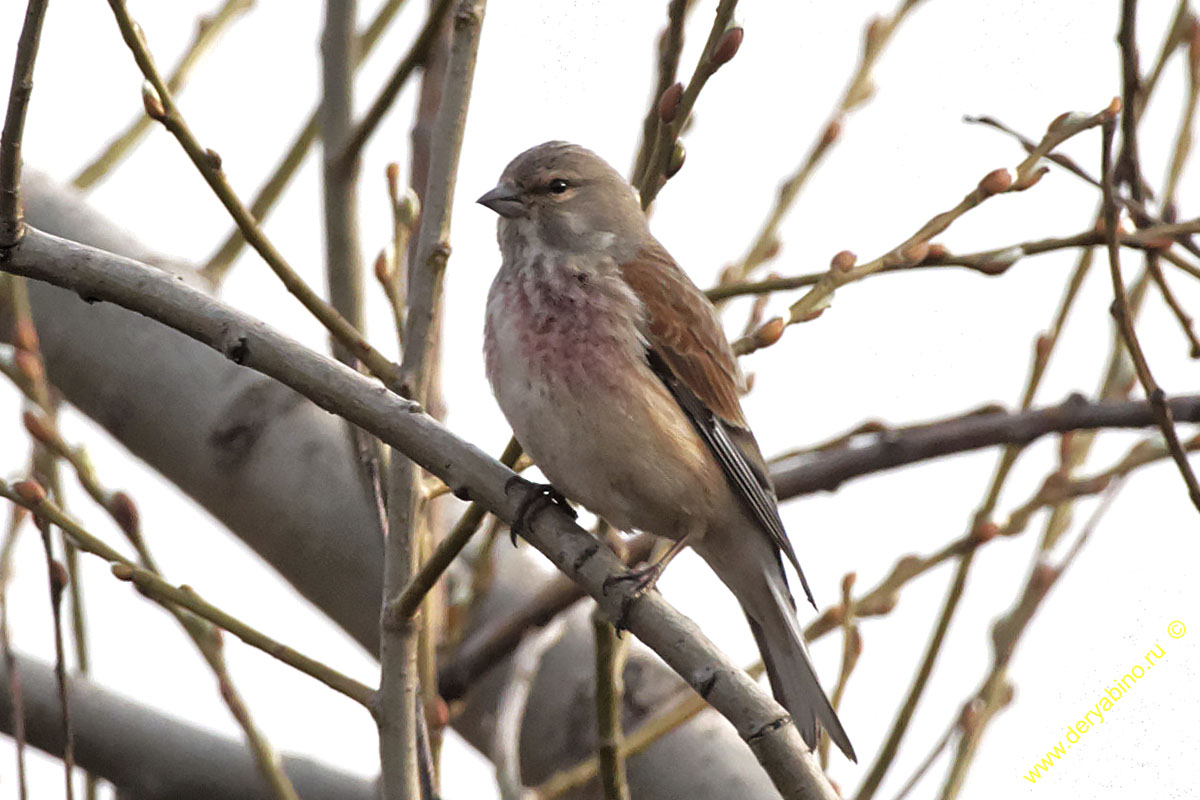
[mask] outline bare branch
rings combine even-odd
[[[605,800],[630,800],[630,793],[626,771],[623,728],[624,673],[629,649],[629,639],[622,636],[597,608],[592,616],[595,646],[595,699],[597,715],[597,749],[600,774]]]
[[[321,109],[319,105],[310,115],[265,183],[250,203],[250,213],[255,221],[261,223],[276,203],[302,163],[307,152],[318,136]],[[358,45],[354,51],[355,69],[359,67],[374,48],[394,17],[403,6],[406,0],[387,0],[359,36]],[[200,272],[213,287],[220,284],[247,242],[240,228],[235,228]]]
[[[453,196],[486,0],[460,0],[454,12],[452,37],[441,98],[434,125],[428,173],[409,284],[404,353],[399,382],[401,394],[422,404],[428,403],[437,357],[436,321],[440,315],[444,273],[450,252],[449,234]],[[389,534],[385,550],[380,658],[382,675],[378,712],[384,800],[414,798],[417,785],[416,698],[420,691],[417,666],[418,634],[420,621],[387,613],[387,608],[414,579],[421,553],[418,531],[428,525],[427,508],[421,493],[422,476],[418,465],[403,457],[404,451],[393,451],[390,478]],[[441,25],[431,23],[434,34]]]
[[[736,353],[743,355],[777,342],[785,326],[816,319],[828,306],[836,289],[848,283],[859,280],[888,266],[911,265],[922,262],[929,253],[929,241],[961,216],[994,195],[1025,190],[1037,183],[1047,168],[1039,165],[1040,160],[1062,142],[1115,116],[1119,107],[1114,99],[1114,104],[1095,115],[1063,114],[1052,122],[1038,147],[1016,167],[1015,176],[1005,169],[995,170],[981,179],[977,187],[952,208],[933,217],[903,242],[882,256],[866,264],[856,265],[854,254],[844,251],[835,256],[828,271],[805,295],[791,305],[786,320],[775,319],[767,322],[753,335],[739,339],[733,346]]]
[[[784,180],[779,189],[776,201],[746,254],[739,263],[729,268],[722,277],[722,284],[742,281],[759,266],[769,260],[779,247],[778,228],[816,167],[839,138],[847,115],[865,103],[873,96],[875,89],[872,79],[873,69],[897,29],[907,15],[922,0],[902,0],[897,9],[889,17],[877,17],[871,20],[864,30],[862,50],[855,72],[832,113],[797,170]]]
[[[1110,271],[1115,299],[1111,311],[1134,365],[1138,376],[1187,488],[1193,504],[1200,510],[1200,485],[1186,457],[1175,429],[1173,415],[1165,394],[1154,379],[1134,330],[1124,283],[1121,273],[1119,250],[1116,233],[1118,222],[1113,183],[1114,179],[1111,150],[1115,121],[1110,119],[1103,125],[1102,159],[1102,180],[1104,187],[1104,210]],[[1135,183],[1139,178],[1135,155],[1131,155],[1133,175]]]
[[[417,68],[423,66],[443,27],[446,18],[455,0],[436,0],[436,4],[431,8],[424,25],[409,50],[397,65],[389,79],[359,122],[354,126],[337,152],[331,155],[343,164],[356,160],[367,142],[395,100],[400,91]]]
[[[397,377],[397,366],[373,348],[350,322],[321,298],[291,267],[266,236],[235,193],[222,170],[219,156],[212,151],[203,149],[181,115],[155,65],[139,29],[129,15],[124,0],[109,0],[123,37],[148,83],[143,91],[148,113],[162,123],[173,134],[201,174],[233,218],[243,234],[285,286],[329,331],[339,341],[373,373],[389,386],[394,385]]]
[[[479,503],[471,503],[450,532],[438,545],[433,554],[423,562],[396,599],[386,606],[384,613],[393,625],[416,614],[423,599],[441,576],[468,543],[486,516],[486,512]],[[521,453],[520,445],[513,438],[499,458],[500,462],[510,468],[514,466]]]
[[[153,317],[227,355],[237,355],[245,366],[280,380],[321,406],[348,419],[404,453],[453,488],[478,501],[499,518],[511,523],[529,486],[502,465],[456,437],[409,402],[334,361],[302,347],[245,314],[226,307],[181,282],[132,261],[31,230],[2,266],[5,270],[56,283],[91,298],[107,300]],[[566,514],[550,508],[539,515],[527,533],[528,540],[599,602],[611,619],[624,618],[629,629],[708,699],[734,726],[786,798],[835,796],[780,706],[716,648],[695,625],[673,609],[656,592],[633,598],[626,589],[604,589],[605,580],[624,569],[617,556],[572,522]]]
[[[21,145],[27,111],[33,88],[33,75],[41,31],[48,0],[30,0],[17,46],[15,60],[4,125],[0,137],[0,249],[11,247],[21,240],[24,226],[24,213],[20,196],[20,184],[22,164]]]
[[[692,76],[679,98],[660,123],[643,172],[635,177],[634,184],[640,192],[643,209],[649,208],[663,185],[673,172],[672,159],[676,157],[679,135],[688,120],[700,92],[710,77],[736,53],[741,41],[741,28],[730,28],[738,0],[721,0],[709,35]]]
[[[224,0],[220,8],[210,16],[203,17],[198,21],[195,36],[180,60],[167,79],[167,85],[172,93],[176,94],[183,89],[192,70],[229,25],[252,7],[254,0]],[[143,112],[123,131],[114,137],[101,153],[81,170],[71,183],[80,190],[89,189],[129,155],[149,130],[154,121]]]
[[[344,317],[349,324],[359,331],[364,329],[363,304],[363,281],[358,226],[357,182],[359,169],[358,159],[341,160],[337,156],[350,131],[353,105],[353,88],[356,0],[326,0],[325,22],[321,42],[322,66],[322,90],[320,128],[323,150],[322,178],[326,276],[330,305]],[[356,357],[335,338],[332,343],[335,357],[354,367]]]
[[[1109,487],[1068,554],[1059,565],[1053,566],[1045,560],[1046,550],[1039,548],[1028,577],[1011,609],[992,626],[993,659],[989,672],[975,696],[963,706],[971,711],[962,715],[965,722],[946,781],[940,794],[941,800],[952,800],[958,796],[984,730],[992,718],[1011,702],[1013,691],[1007,677],[1008,666],[1021,637],[1050,590],[1074,560],[1076,555],[1089,538],[1122,484],[1119,480]]]
[[[133,561],[88,532],[53,503],[37,483],[26,481],[11,486],[0,480],[0,496],[26,508],[38,518],[51,522],[63,530],[80,549],[104,559],[112,564],[114,575],[120,579],[134,583],[143,594],[159,602],[168,603],[184,608],[228,631],[244,641],[325,684],[368,708],[373,706],[375,691],[313,659],[309,658],[252,628],[231,615],[206,602],[188,587],[173,586],[148,569],[137,566]]]
[[[683,42],[685,21],[694,4],[694,0],[671,0],[668,4],[668,23],[658,39],[658,74],[650,105],[643,123],[642,138],[638,149],[632,175],[635,179],[643,173],[655,142],[661,122],[660,106],[667,91],[675,83]]]
[[[859,436],[853,446],[794,455],[784,455],[772,460],[771,476],[780,499],[786,499],[818,491],[832,491],[848,479],[922,460],[997,445],[1023,447],[1041,436],[1075,430],[1092,430],[1106,428],[1142,428],[1156,424],[1156,412],[1150,402],[1089,402],[1079,395],[1073,395],[1061,404],[1032,411],[971,414],[936,423],[880,431]],[[1200,422],[1200,399],[1200,395],[1172,398],[1166,402],[1174,417],[1182,421]]]

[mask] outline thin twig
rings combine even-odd
[[[678,137],[688,120],[700,92],[711,76],[736,53],[741,40],[742,30],[730,27],[738,0],[720,0],[712,27],[692,76],[675,106],[659,125],[643,171],[636,177],[634,184],[639,190],[643,209],[649,208],[668,177],[676,151]]]
[[[388,604],[385,614],[393,624],[399,624],[402,620],[412,617],[418,610],[423,599],[477,531],[487,513],[479,503],[471,503],[450,532],[439,544],[431,556],[425,560],[394,601]],[[513,437],[509,442],[498,460],[507,466],[513,467],[521,454],[520,446]]]
[[[960,601],[968,574],[979,545],[995,537],[996,527],[991,518],[999,501],[1000,494],[1025,444],[1017,441],[1004,448],[994,470],[984,497],[972,515],[961,552],[956,553],[958,561],[954,577],[944,599],[941,613],[924,656],[901,709],[895,717],[884,745],[855,796],[857,800],[868,800],[874,795],[893,760],[940,649],[947,628]],[[1027,375],[1021,401],[1021,410],[1026,411],[1031,407],[1050,357],[1058,342],[1067,317],[1078,295],[1078,290],[1092,262],[1091,250],[1082,254],[1065,289],[1050,332],[1035,343],[1033,360]],[[1041,148],[1035,148],[1022,166],[1034,167],[1037,163],[1035,155]],[[1114,106],[1097,116],[1111,120]],[[1052,123],[1047,133],[1048,140],[1056,125]]]
[[[431,47],[436,42],[455,0],[436,0],[427,17],[425,23],[410,49],[397,65],[387,82],[358,123],[354,125],[341,146],[330,157],[344,165],[357,160],[363,148],[395,100],[401,90],[416,69],[424,65]]]
[[[1127,397],[1137,377],[1132,374],[1120,331],[1115,326],[1107,365],[1097,397],[1102,400],[1113,400]],[[1136,104],[1139,110],[1145,107],[1164,64],[1184,36],[1184,26],[1188,18],[1185,1],[1181,0],[1171,30],[1166,36],[1155,67],[1149,78],[1141,82]],[[1068,475],[1086,460],[1095,438],[1093,433],[1081,433],[1071,437],[1061,456],[1063,474]],[[1074,504],[1069,501],[1055,506],[1044,527],[1042,539],[1050,547],[1070,524]],[[1144,298],[1149,276],[1148,268],[1128,288],[1128,307],[1131,317],[1136,317]],[[1169,218],[1173,213],[1173,196],[1164,194],[1162,204],[1165,213]],[[1104,212],[1102,207],[1097,222],[1102,225]],[[1177,138],[1174,151],[1179,151],[1182,142]],[[1188,248],[1193,252],[1200,249],[1192,242]],[[1162,256],[1170,260],[1172,251],[1165,251]]]
[[[228,26],[253,6],[254,0],[225,0],[220,8],[211,15],[200,18],[197,24],[194,38],[167,79],[167,85],[172,93],[176,94],[183,89],[193,69]],[[143,112],[111,141],[95,159],[84,167],[72,181],[73,186],[82,191],[89,189],[123,160],[137,145],[149,130],[154,121]]]
[[[27,481],[11,485],[0,480],[0,496],[27,509],[38,518],[47,520],[64,531],[79,549],[102,558],[112,564],[114,573],[118,578],[134,583],[140,591],[154,599],[184,608],[229,632],[248,644],[303,672],[368,708],[374,706],[374,690],[314,659],[307,657],[258,631],[229,614],[203,600],[189,587],[171,585],[150,571],[138,566],[131,560],[90,533],[62,511],[37,483]]]
[[[934,628],[911,686],[882,746],[867,775],[855,796],[855,800],[869,800],[877,790],[899,747],[900,742],[932,672],[933,666],[939,653],[951,620],[963,593],[976,548],[972,547],[960,559]]]
[[[109,0],[123,37],[148,83],[144,90],[147,112],[175,136],[193,163],[233,218],[247,240],[259,253],[284,285],[330,332],[339,341],[377,377],[390,387],[395,385],[398,373],[397,366],[372,347],[346,318],[321,298],[293,269],[266,236],[251,213],[237,196],[221,168],[220,157],[212,151],[202,148],[182,116],[155,65],[139,28],[130,16],[123,0]]]
[[[268,654],[317,680],[369,709],[373,707],[375,696],[373,689],[265,635],[202,599],[189,587],[169,584],[150,571],[127,564],[115,563],[112,570],[116,577],[133,583],[143,594],[177,605],[194,613],[236,636],[247,644]]]
[[[1162,203],[1165,214],[1169,217],[1173,215],[1177,189],[1192,145],[1192,131],[1200,97],[1200,19],[1192,16],[1188,40],[1186,68],[1188,91],[1184,111],[1181,118],[1167,174]],[[1192,320],[1168,285],[1157,260],[1147,256],[1147,268],[1172,312],[1175,316],[1190,344],[1190,354],[1192,358],[1200,358],[1200,342],[1192,326]]]
[[[310,115],[250,204],[250,212],[254,220],[261,224],[298,170],[308,151],[318,136],[320,108],[319,105]],[[219,286],[247,242],[240,228],[235,228],[199,272],[213,287]],[[374,48],[392,20],[407,0],[386,0],[359,36],[358,45],[355,49],[355,70],[359,67]]]
[[[893,800],[902,800],[909,795],[922,778],[926,774],[937,758],[946,748],[955,732],[960,730],[962,714],[960,718],[950,725],[942,736],[938,739],[925,757],[902,787]]]
[[[9,303],[13,321],[14,356],[25,379],[16,383],[30,405],[41,410],[51,425],[57,417],[60,403],[47,378],[39,341],[32,315],[27,283],[24,279],[12,278],[9,282]],[[82,578],[77,551],[68,538],[62,536],[64,562],[66,569],[66,590],[69,594],[72,642],[75,659],[75,672],[85,676],[90,672],[90,662]],[[58,456],[53,450],[34,437],[30,476],[43,482],[57,502],[65,503]],[[85,797],[94,800],[97,788],[96,776],[88,772],[85,776]],[[34,412],[26,410],[25,418]]]
[[[584,594],[574,583],[562,576],[555,576],[516,611],[473,632],[457,647],[448,661],[443,664],[439,672],[438,684],[441,695],[449,701],[460,699],[479,678],[515,650],[529,633],[546,625],[583,598]]]
[[[601,779],[605,800],[629,800],[630,792],[622,750],[623,746],[624,671],[629,649],[629,638],[622,636],[597,607],[592,616],[595,647],[595,667],[597,730],[597,750]]]
[[[255,724],[241,696],[228,673],[223,653],[223,644],[217,629],[211,624],[173,604],[163,603],[163,607],[176,618],[215,674],[221,695],[243,732],[262,774],[278,800],[297,800],[296,793],[283,771],[277,754]],[[27,411],[24,419],[25,427],[35,441],[56,457],[65,460],[74,468],[78,481],[88,494],[115,522],[135,549],[143,568],[161,577],[161,573],[152,556],[140,531],[139,515],[133,502],[124,492],[111,492],[103,486],[84,450],[67,444],[50,416],[39,416]]]
[[[1181,116],[1163,193],[1163,202],[1164,214],[1170,216],[1174,210],[1174,202],[1184,166],[1190,153],[1193,137],[1193,129],[1200,99],[1200,18],[1193,16],[1187,34],[1187,58],[1185,63],[1187,78],[1187,96],[1184,110]],[[1181,11],[1186,5],[1186,0],[1181,1]]]
[[[443,277],[450,251],[449,237],[452,202],[486,0],[460,0],[454,12],[452,35],[441,102],[435,119],[429,170],[409,286],[404,355],[399,382],[401,394],[420,403],[427,402],[436,365],[437,320],[441,312]],[[389,800],[414,797],[418,786],[416,721],[418,619],[381,614],[380,658],[382,676],[378,709],[383,798]],[[421,496],[422,473],[417,464],[393,451],[390,480],[389,538],[384,551],[384,608],[414,579],[421,553],[418,529],[428,525],[427,505]]]
[[[1104,186],[1104,210],[1110,271],[1113,285],[1114,301],[1111,311],[1134,365],[1138,377],[1184,481],[1193,504],[1200,510],[1200,486],[1184,452],[1174,426],[1174,418],[1164,392],[1155,381],[1134,330],[1120,265],[1120,257],[1116,233],[1118,221],[1116,204],[1114,200],[1113,170],[1111,148],[1115,125],[1112,119],[1103,125],[1102,156],[1102,179]]]
[[[1176,8],[1155,61],[1155,65],[1144,79],[1140,81],[1135,99],[1135,114],[1139,120],[1162,74],[1167,61],[1177,48],[1188,43],[1189,36],[1194,31],[1195,17],[1189,9],[1189,0],[1178,0]]]
[[[849,573],[843,577],[841,586],[843,610],[841,624],[843,639],[842,657],[837,680],[829,701],[836,712],[840,709],[848,681],[861,655],[863,647],[861,633],[857,624],[852,592],[856,577],[856,573]],[[819,758],[822,769],[828,769],[830,745],[831,740],[827,732],[822,731],[819,747]]]
[[[743,355],[777,342],[785,327],[816,318],[828,307],[837,288],[865,277],[885,267],[921,263],[929,253],[929,241],[961,216],[995,195],[1025,190],[1037,183],[1047,168],[1039,165],[1040,159],[1069,138],[1115,117],[1120,101],[1114,100],[1113,105],[1093,115],[1063,114],[1052,122],[1038,147],[1015,168],[1015,176],[1006,169],[995,170],[980,180],[976,188],[965,196],[956,206],[931,218],[906,240],[882,256],[862,265],[856,265],[854,255],[846,251],[835,256],[828,271],[805,295],[791,305],[786,320],[775,319],[767,322],[750,337],[743,337],[733,344],[735,352]]]
[[[357,183],[359,164],[357,159],[343,160],[337,156],[350,132],[353,106],[353,88],[356,0],[326,0],[325,19],[321,42],[322,84],[320,131],[323,147],[322,179],[326,278],[330,304],[352,327],[361,332],[364,328],[362,263],[358,233]],[[332,344],[335,357],[351,366],[355,366],[355,356],[335,338]]]
[[[940,800],[954,800],[958,795],[985,728],[994,716],[1011,702],[1013,691],[1007,677],[1008,667],[1020,639],[1050,590],[1073,561],[1080,548],[1087,540],[1110,504],[1120,486],[1118,481],[1109,488],[1068,555],[1057,567],[1045,561],[1045,551],[1039,548],[1027,579],[1010,611],[995,623],[992,629],[993,660],[989,673],[975,696],[980,702],[967,701],[972,713],[968,715],[945,783],[939,796]]]
[[[1164,224],[1164,221],[1150,212],[1140,199],[1119,195],[1116,201],[1129,210],[1142,228]],[[1010,135],[1020,143],[1028,154],[1036,148],[1035,142],[990,116],[971,117],[966,115],[963,121],[982,124]],[[1094,177],[1069,157],[1058,153],[1049,153],[1046,159],[1062,167],[1072,174],[1098,189],[1102,188],[1100,180]],[[1200,255],[1200,247],[1187,235],[1174,237],[1186,249],[1195,255]],[[1164,195],[1163,209],[1170,209],[1170,203],[1165,199],[1174,195]],[[1178,156],[1181,140],[1177,140],[1175,155]]]
[[[10,504],[10,513],[3,540],[0,544],[0,651],[9,677],[8,688],[11,705],[10,731],[15,745],[18,800],[27,800],[25,752],[26,739],[25,732],[25,710],[21,678],[16,668],[16,659],[12,648],[8,620],[7,588],[11,577],[12,559],[22,524],[29,514],[23,507]]]
[[[744,281],[749,274],[772,257],[779,249],[778,228],[816,167],[839,138],[847,115],[867,102],[875,93],[872,77],[874,67],[897,29],[907,15],[922,0],[903,0],[889,17],[876,17],[869,22],[864,31],[862,49],[855,71],[837,104],[800,165],[780,186],[775,203],[747,252],[740,262],[726,270],[722,277],[722,284]]]
[[[22,163],[21,146],[26,116],[33,88],[33,75],[41,31],[48,0],[29,0],[20,36],[18,40],[10,90],[3,129],[0,133],[0,248],[12,247],[20,241],[24,227],[24,214],[20,196],[20,183]]]
[[[60,705],[61,733],[63,737],[63,759],[65,778],[65,798],[73,800],[74,741],[71,717],[71,704],[69,699],[61,608],[63,594],[68,579],[65,567],[54,558],[50,522],[40,517],[34,520],[41,536],[47,571],[47,579],[50,595],[53,623],[53,634],[55,653],[55,673]]]
[[[1178,324],[1189,344],[1189,353],[1191,358],[1200,360],[1200,341],[1193,327],[1193,320],[1170,287],[1156,257],[1151,254],[1147,254],[1147,268],[1151,277]]]
[[[1077,248],[1089,248],[1106,242],[1103,230],[1094,229],[1069,236],[1047,238],[1023,242],[1009,246],[970,253],[955,254],[936,244],[931,246],[925,258],[917,263],[886,266],[873,273],[877,275],[903,273],[918,270],[951,267],[965,268],[989,277],[1001,276],[1024,257]],[[826,271],[787,277],[774,277],[761,280],[719,284],[707,290],[706,295],[714,302],[738,296],[768,294],[816,285],[826,275]],[[1171,251],[1162,249],[1165,237],[1172,229],[1163,224],[1131,233],[1119,232],[1121,246],[1147,251],[1153,249],[1172,263],[1200,279],[1200,269],[1171,256]]]
[[[661,123],[660,105],[667,90],[675,83],[684,37],[684,24],[688,14],[694,5],[694,0],[671,0],[668,4],[668,19],[666,27],[659,36],[657,78],[650,105],[643,123],[642,135],[632,173],[634,179],[644,172]]]
[[[405,321],[406,317],[408,273],[408,252],[412,234],[420,216],[420,201],[416,193],[410,188],[400,192],[399,181],[400,166],[394,162],[387,165],[386,175],[393,229],[390,250],[381,253],[375,263],[375,276],[390,304],[399,350],[403,351]]]

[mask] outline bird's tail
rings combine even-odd
[[[762,657],[774,696],[788,711],[804,741],[811,749],[816,747],[820,727],[827,731],[832,740],[849,759],[857,761],[853,747],[829,700],[821,687],[806,647],[779,559],[763,558],[768,563],[753,565],[746,548],[734,564],[710,562],[738,599],[748,620]]]

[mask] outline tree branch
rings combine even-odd
[[[251,8],[255,0],[226,0],[212,16],[202,17],[197,23],[195,36],[188,48],[167,79],[167,86],[174,95],[182,90],[192,70],[228,25]],[[82,169],[71,183],[78,189],[85,190],[90,188],[124,159],[147,133],[154,122],[144,111],[123,131],[115,136],[100,154]]]
[[[767,322],[754,333],[733,343],[734,352],[743,355],[777,342],[785,327],[814,319],[828,307],[836,290],[845,284],[862,279],[888,266],[911,265],[922,262],[929,253],[929,241],[961,216],[997,194],[1024,191],[1037,183],[1047,168],[1039,165],[1040,160],[1067,139],[1115,117],[1119,109],[1119,101],[1115,99],[1109,107],[1093,115],[1070,113],[1061,115],[1051,123],[1038,146],[1015,168],[1015,176],[1006,169],[994,170],[982,178],[976,187],[952,208],[931,218],[909,237],[882,256],[862,265],[856,265],[856,256],[848,251],[842,251],[833,258],[829,270],[808,292],[790,306],[786,320],[776,318]]]
[[[661,120],[647,158],[644,171],[635,177],[634,183],[640,193],[642,206],[644,210],[652,204],[662,186],[672,173],[672,161],[676,156],[678,137],[689,117],[700,92],[708,80],[719,68],[733,57],[741,42],[742,30],[730,27],[738,0],[720,0],[711,30],[693,74],[678,101]]]
[[[33,75],[41,31],[48,0],[29,0],[21,33],[18,41],[4,125],[0,137],[0,250],[15,245],[23,236],[24,214],[20,194],[21,171],[22,167],[21,146],[26,116],[33,88]]]
[[[326,0],[325,23],[321,41],[322,67],[322,92],[320,125],[323,148],[323,193],[326,277],[330,304],[354,328],[361,332],[364,328],[363,307],[363,280],[358,228],[357,197],[358,159],[343,160],[336,157],[350,131],[353,102],[353,88],[356,0]],[[355,356],[334,337],[332,344],[335,357],[351,366],[355,366]]]
[[[441,100],[434,123],[428,173],[409,284],[404,353],[399,382],[402,394],[422,404],[428,404],[437,355],[436,321],[440,315],[444,272],[450,251],[449,234],[454,190],[486,0],[461,0],[454,12],[452,37]],[[378,708],[384,799],[391,800],[414,797],[417,783],[416,744],[418,722],[416,711],[420,688],[417,665],[419,625],[432,622],[388,614],[388,607],[416,576],[422,550],[420,533],[428,527],[428,508],[421,491],[422,472],[402,449],[393,451],[390,469],[389,533],[385,554],[380,656],[382,677]]]
[[[1089,402],[1080,395],[1073,395],[1061,404],[1031,411],[972,414],[940,422],[866,434],[861,437],[876,441],[812,453],[784,455],[772,460],[771,475],[781,501],[819,491],[832,491],[848,479],[932,458],[998,445],[1023,446],[1042,436],[1069,431],[1109,428],[1145,428],[1156,424],[1156,412],[1151,403],[1144,401],[1116,402]],[[1171,398],[1166,405],[1179,421],[1200,422],[1200,395]]]
[[[1138,378],[1142,385],[1194,505],[1200,511],[1200,486],[1184,452],[1175,428],[1173,415],[1165,394],[1154,379],[1134,329],[1120,267],[1120,259],[1116,233],[1118,223],[1116,204],[1114,200],[1114,177],[1111,151],[1115,120],[1110,120],[1103,125],[1102,158],[1102,181],[1104,188],[1104,213],[1110,271],[1115,299],[1111,311],[1134,365]],[[1124,156],[1130,164],[1134,183],[1140,181],[1140,171],[1137,166],[1136,145],[1130,144],[1129,155]],[[1136,5],[1131,0],[1126,0],[1126,10]],[[1132,15],[1132,10],[1127,10],[1125,19]]]
[[[427,17],[424,25],[409,50],[397,65],[389,79],[359,122],[351,130],[336,154],[330,154],[342,163],[348,163],[358,158],[369,139],[414,71],[425,64],[431,49],[437,40],[450,9],[456,0],[436,0]]]
[[[319,105],[310,114],[307,120],[250,204],[250,213],[255,221],[261,223],[277,201],[303,161],[306,153],[318,136],[321,109]],[[374,48],[389,24],[407,0],[386,0],[358,38],[358,45],[355,49],[355,70],[359,67]],[[212,287],[220,284],[247,242],[240,228],[235,228],[200,271]]]
[[[155,318],[255,370],[275,378],[397,448],[460,493],[479,501],[492,513],[511,524],[530,484],[473,446],[455,437],[418,407],[338,363],[302,347],[249,316],[225,307],[199,292],[135,262],[32,230],[1,266],[7,271],[55,283],[92,299],[110,301]],[[612,620],[624,617],[629,630],[654,650],[734,725],[785,797],[833,797],[832,790],[782,709],[737,666],[712,645],[699,629],[655,593],[634,597],[628,588],[604,591],[606,579],[625,570],[617,556],[555,508],[540,513],[528,533],[529,541],[596,599]]]
[[[153,60],[140,31],[130,16],[123,0],[109,0],[123,37],[148,83],[144,95],[148,113],[164,125],[172,134],[230,214],[248,241],[259,253],[284,285],[331,333],[339,341],[373,373],[388,385],[395,385],[396,366],[371,346],[346,318],[322,299],[293,269],[265,235],[252,215],[240,201],[222,170],[219,156],[213,151],[202,148],[179,111]]]

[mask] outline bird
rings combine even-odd
[[[676,554],[690,545],[734,594],[747,619],[763,659],[774,696],[789,713],[808,748],[815,748],[821,728],[850,760],[857,760],[849,739],[820,683],[804,642],[782,559],[792,563],[809,603],[815,602],[785,531],[763,457],[739,404],[744,382],[714,307],[651,233],[635,188],[598,154],[570,142],[550,141],[524,151],[506,166],[497,185],[476,201],[498,214],[497,237],[502,259],[487,296],[484,341],[485,369],[498,404],[519,443],[550,482],[545,496],[578,503],[618,530],[647,532],[673,541],[670,549],[659,561],[628,573],[646,591]]]

